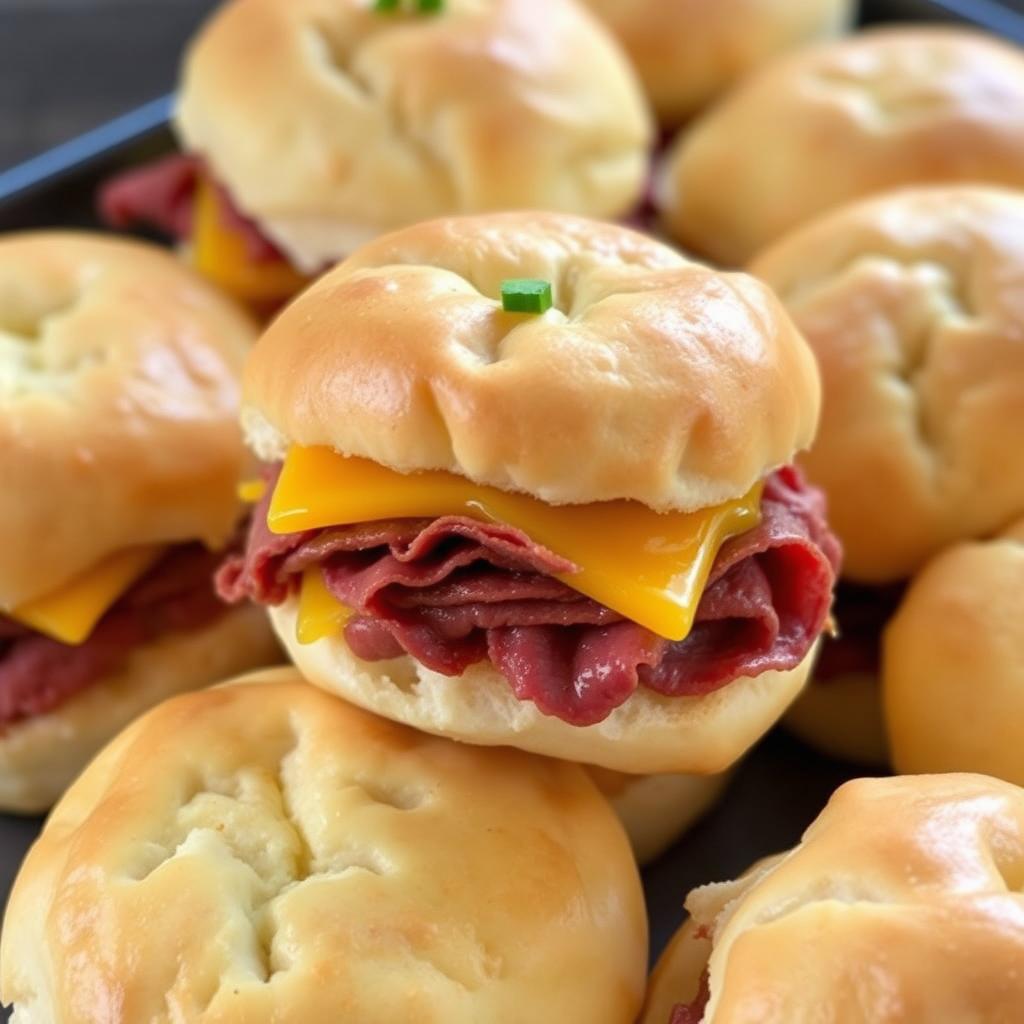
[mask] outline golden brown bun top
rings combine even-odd
[[[1024,896],[1024,789],[980,775],[940,775],[858,780],[840,787],[794,851],[762,863],[738,881],[696,889],[686,902],[696,924],[711,934],[710,995],[704,1024],[802,1024],[826,1020],[833,1024],[930,1024],[937,1021],[1011,1022],[1018,1020],[1024,998]],[[649,1003],[670,1003],[675,964],[666,961],[659,968]],[[667,956],[681,965],[690,950],[678,942]],[[661,1020],[646,1016],[644,1024],[668,1024],[668,1014]],[[687,1002],[692,993],[680,992],[677,998]]]
[[[23,866],[8,906],[0,951],[3,1002],[17,1004],[29,1021],[86,1024],[102,1005],[107,1024],[138,1024],[143,1021],[355,1021],[372,1024],[541,1020],[631,1024],[640,1005],[646,965],[646,924],[639,879],[623,829],[580,767],[504,750],[482,749],[433,738],[368,714],[303,683],[293,668],[259,673],[235,684],[170,700],[135,722],[98,757],[61,801]]]
[[[240,205],[304,268],[316,271],[377,234],[435,216],[511,208],[546,208],[601,217],[616,217],[633,208],[645,185],[652,128],[639,84],[623,53],[596,19],[572,0],[445,0],[443,12],[374,12],[371,0],[231,0],[216,13],[192,45],[185,66],[177,121],[186,146],[205,156]]]
[[[605,21],[630,55],[659,117],[666,124],[679,124],[757,66],[777,54],[814,39],[838,34],[851,21],[853,0],[689,0],[586,0],[586,4]]]
[[[632,498],[659,509],[705,507],[739,495],[812,440],[818,409],[818,379],[810,352],[770,290],[747,276],[716,273],[633,231],[555,213],[518,213],[438,220],[407,229],[368,244],[297,299],[264,333],[247,367],[244,389],[245,423],[262,457],[279,457],[287,442],[325,446],[405,471],[448,469],[483,484],[524,491],[556,504]],[[554,307],[542,316],[504,313],[500,285],[508,278],[542,278],[553,286]]]
[[[827,491],[831,524],[845,546],[844,575],[868,582],[905,578],[938,550],[957,540],[991,534],[1024,512],[1024,438],[1024,194],[982,187],[951,186],[895,193],[843,209],[786,238],[755,261],[751,269],[775,288],[814,349],[821,370],[824,399],[820,432],[804,463],[811,478]]]
[[[1023,518],[996,538],[954,545],[931,560],[915,578],[883,636],[882,692],[894,766],[901,771],[980,771],[1024,786],[1024,522]]]
[[[237,423],[241,368],[256,331],[248,318],[171,255],[149,245],[82,234],[43,232],[0,238],[0,447],[4,476],[0,506],[0,612],[55,589],[110,554],[133,545],[201,539],[212,547],[224,543],[239,514],[235,488],[246,454]]]
[[[981,182],[1024,188],[1024,55],[1018,48],[981,34],[960,29],[934,27],[874,30],[798,53],[751,76],[680,138],[661,186],[667,224],[678,238],[693,249],[726,265],[741,265],[787,231],[834,207],[887,189],[928,183]]]

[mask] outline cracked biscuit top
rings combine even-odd
[[[412,0],[382,13],[371,0],[233,0],[222,7],[200,33],[185,61],[177,121],[184,146],[203,157],[237,204],[301,268],[315,272],[379,233],[442,214],[537,207],[601,217],[623,216],[639,201],[646,179],[652,124],[638,83],[623,53],[593,15],[569,0],[446,0],[436,12],[420,13]]]
[[[668,228],[686,247],[726,265],[741,266],[783,234],[830,209],[891,188],[930,183],[981,182],[1024,188],[1024,55],[1018,47],[981,33],[952,27],[872,28],[835,43],[806,48],[748,77],[680,138],[670,157],[660,196]]]
[[[848,207],[789,236],[758,259],[751,269],[776,289],[815,352],[823,378],[823,412],[818,437],[803,462],[813,482],[825,488],[831,524],[845,546],[844,575],[867,583],[904,579],[940,549],[956,541],[990,535],[1024,513],[1024,462],[1015,455],[1024,449],[1024,195],[974,186],[947,186],[899,192]]]
[[[345,455],[361,456],[402,472],[442,468],[482,484],[533,495],[555,505],[630,498],[659,510],[704,508],[740,496],[814,438],[819,382],[810,351],[771,290],[749,276],[716,273],[627,228],[560,214],[512,213],[434,220],[371,242],[315,284],[277,318],[257,344],[244,375],[243,415],[250,439],[263,459],[279,459],[288,443],[328,446]],[[502,282],[522,277],[551,284],[554,306],[539,316],[502,311]]]
[[[153,246],[82,233],[40,232],[5,236],[0,242],[0,449],[4,476],[0,504],[0,609],[11,608],[60,587],[107,556],[132,546],[201,540],[211,547],[222,545],[233,531],[240,511],[235,488],[247,456],[237,422],[241,369],[256,327],[234,305],[169,254]]]
[[[627,840],[609,807],[580,767],[507,750],[459,745],[379,719],[304,683],[294,669],[271,671],[167,702],[132,725],[91,765],[55,810],[22,868],[8,908],[0,950],[3,1002],[14,1003],[17,1024],[150,1024],[276,1021],[445,1024],[552,1020],[631,1024],[639,1011],[646,971],[646,926],[640,885]]]
[[[1010,1022],[1019,1020],[1024,998],[1024,789],[981,775],[951,774],[855,780],[839,788],[795,849],[757,864],[737,881],[706,885],[691,892],[685,903],[691,918],[664,952],[652,979],[642,1024],[675,1024],[678,1020],[719,1024],[930,1024],[937,1022]]]

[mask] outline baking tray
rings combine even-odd
[[[721,802],[678,843],[643,873],[651,928],[651,954],[654,959],[683,919],[682,901],[688,891],[697,884],[734,877],[757,859],[793,845],[839,784],[866,772],[857,767],[821,757],[785,733],[775,729],[738,767]],[[93,211],[96,186],[114,171],[171,151],[175,145],[167,123],[174,98],[167,95],[0,175],[0,231],[63,226],[99,228]],[[1024,44],[1024,0],[1009,5],[988,0],[904,0],[900,2],[862,2],[864,22],[908,20],[969,22]],[[0,894],[4,903],[23,855],[38,832],[42,819],[0,816]],[[0,1022],[8,1017],[0,1010]]]

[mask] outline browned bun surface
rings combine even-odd
[[[429,737],[365,713],[304,683],[294,670],[277,670],[166,702],[131,725],[97,758],[60,802],[22,867],[7,910],[0,949],[3,1001],[15,1005],[18,1024],[85,1024],[101,1007],[106,1024],[204,1020],[235,1024],[275,1021],[335,1022],[453,1024],[554,1020],[633,1024],[641,1002],[646,966],[646,924],[639,878],[622,827],[581,768],[508,750],[484,750]]]

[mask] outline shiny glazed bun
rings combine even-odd
[[[107,742],[136,717],[167,698],[217,683],[227,676],[282,662],[282,655],[263,609],[247,604],[231,611],[207,625],[196,629],[164,634],[152,642],[130,649],[119,668],[46,713],[24,719],[0,732],[0,809],[35,815],[49,810],[88,762]]]
[[[438,13],[379,12],[366,0],[232,0],[216,13],[197,38],[186,59],[176,123],[186,148],[203,156],[237,202],[302,270],[315,272],[377,234],[437,215],[534,206],[607,218],[623,215],[639,200],[647,173],[651,124],[638,83],[622,52],[594,17],[570,0],[447,0]]]
[[[766,245],[823,212],[866,195],[906,185],[977,181],[1024,187],[1024,56],[1018,48],[977,33],[951,28],[895,28],[859,33],[851,39],[797,53],[751,76],[678,141],[659,191],[667,228],[686,246],[725,265],[742,265]]]
[[[777,291],[817,355],[823,383],[823,417],[813,448],[801,459],[810,479],[826,491],[831,524],[845,546],[844,577],[875,584],[907,578],[934,554],[954,541],[992,534],[1024,511],[1024,461],[1007,456],[1024,448],[1024,194],[982,187],[952,186],[899,192],[843,209],[786,238],[755,261],[752,269]]]
[[[1024,790],[977,774],[855,780],[839,789],[793,851],[761,863],[735,882],[705,886],[691,893],[686,904],[692,916],[663,956],[653,977],[642,1024],[669,1024],[674,1005],[694,1003],[706,969],[711,997],[701,1018],[704,1024],[813,1024],[932,1024],[937,1021],[1012,1022],[1024,1004],[1024,897],[1019,889],[1024,865]]]
[[[237,418],[241,368],[256,331],[236,307],[166,253],[150,245],[81,234],[42,232],[0,238],[0,446],[4,476],[0,507],[0,612],[57,589],[110,554],[130,546],[200,539],[215,548],[230,538],[240,513],[235,487],[246,458]]]
[[[674,125],[697,111],[743,76],[774,55],[817,38],[838,34],[851,20],[853,0],[680,0],[586,0],[587,5],[608,25],[630,55],[660,120]]]
[[[957,545],[934,559],[915,580],[885,635],[883,673],[885,715],[896,768],[901,771],[980,771],[1024,785],[1024,524],[1023,520],[995,540]]]
[[[630,775],[590,766],[586,770],[612,806],[626,830],[639,865],[648,864],[660,855],[713,806],[721,795],[729,779],[729,773],[714,775],[675,774]]]
[[[632,1024],[642,996],[647,949],[641,885],[622,829],[581,768],[509,751],[486,751],[431,738],[364,713],[303,683],[293,670],[280,670],[167,702],[134,723],[95,761],[61,801],[23,866],[7,910],[0,955],[4,1002],[14,1002],[19,1024],[92,1022],[100,1005],[109,1024],[164,1020],[336,1022],[343,1017],[363,1024],[567,1021]]]
[[[819,403],[817,374],[810,351],[769,289],[748,276],[720,274],[687,260],[651,239],[617,226],[552,213],[513,213],[429,221],[370,243],[316,283],[280,315],[257,344],[245,372],[243,418],[252,444],[264,459],[278,459],[290,443],[328,446],[343,454],[362,456],[402,472],[443,468],[481,484],[530,493],[553,505],[630,498],[659,510],[704,508],[744,494],[767,473],[812,441]],[[507,278],[538,278],[552,283],[554,307],[539,317],[502,312],[501,283]]]
[[[667,697],[641,685],[599,724],[582,726],[542,713],[533,702],[517,699],[505,676],[488,661],[476,662],[455,678],[431,670],[408,655],[371,663],[360,659],[350,650],[342,632],[308,644],[297,641],[297,597],[269,610],[280,640],[303,675],[314,684],[368,710],[430,733],[473,744],[511,746],[524,750],[633,774],[686,773],[713,774],[725,771],[775,723],[805,685],[814,659],[816,647],[791,671],[767,671],[755,677],[740,677],[706,695]]]

